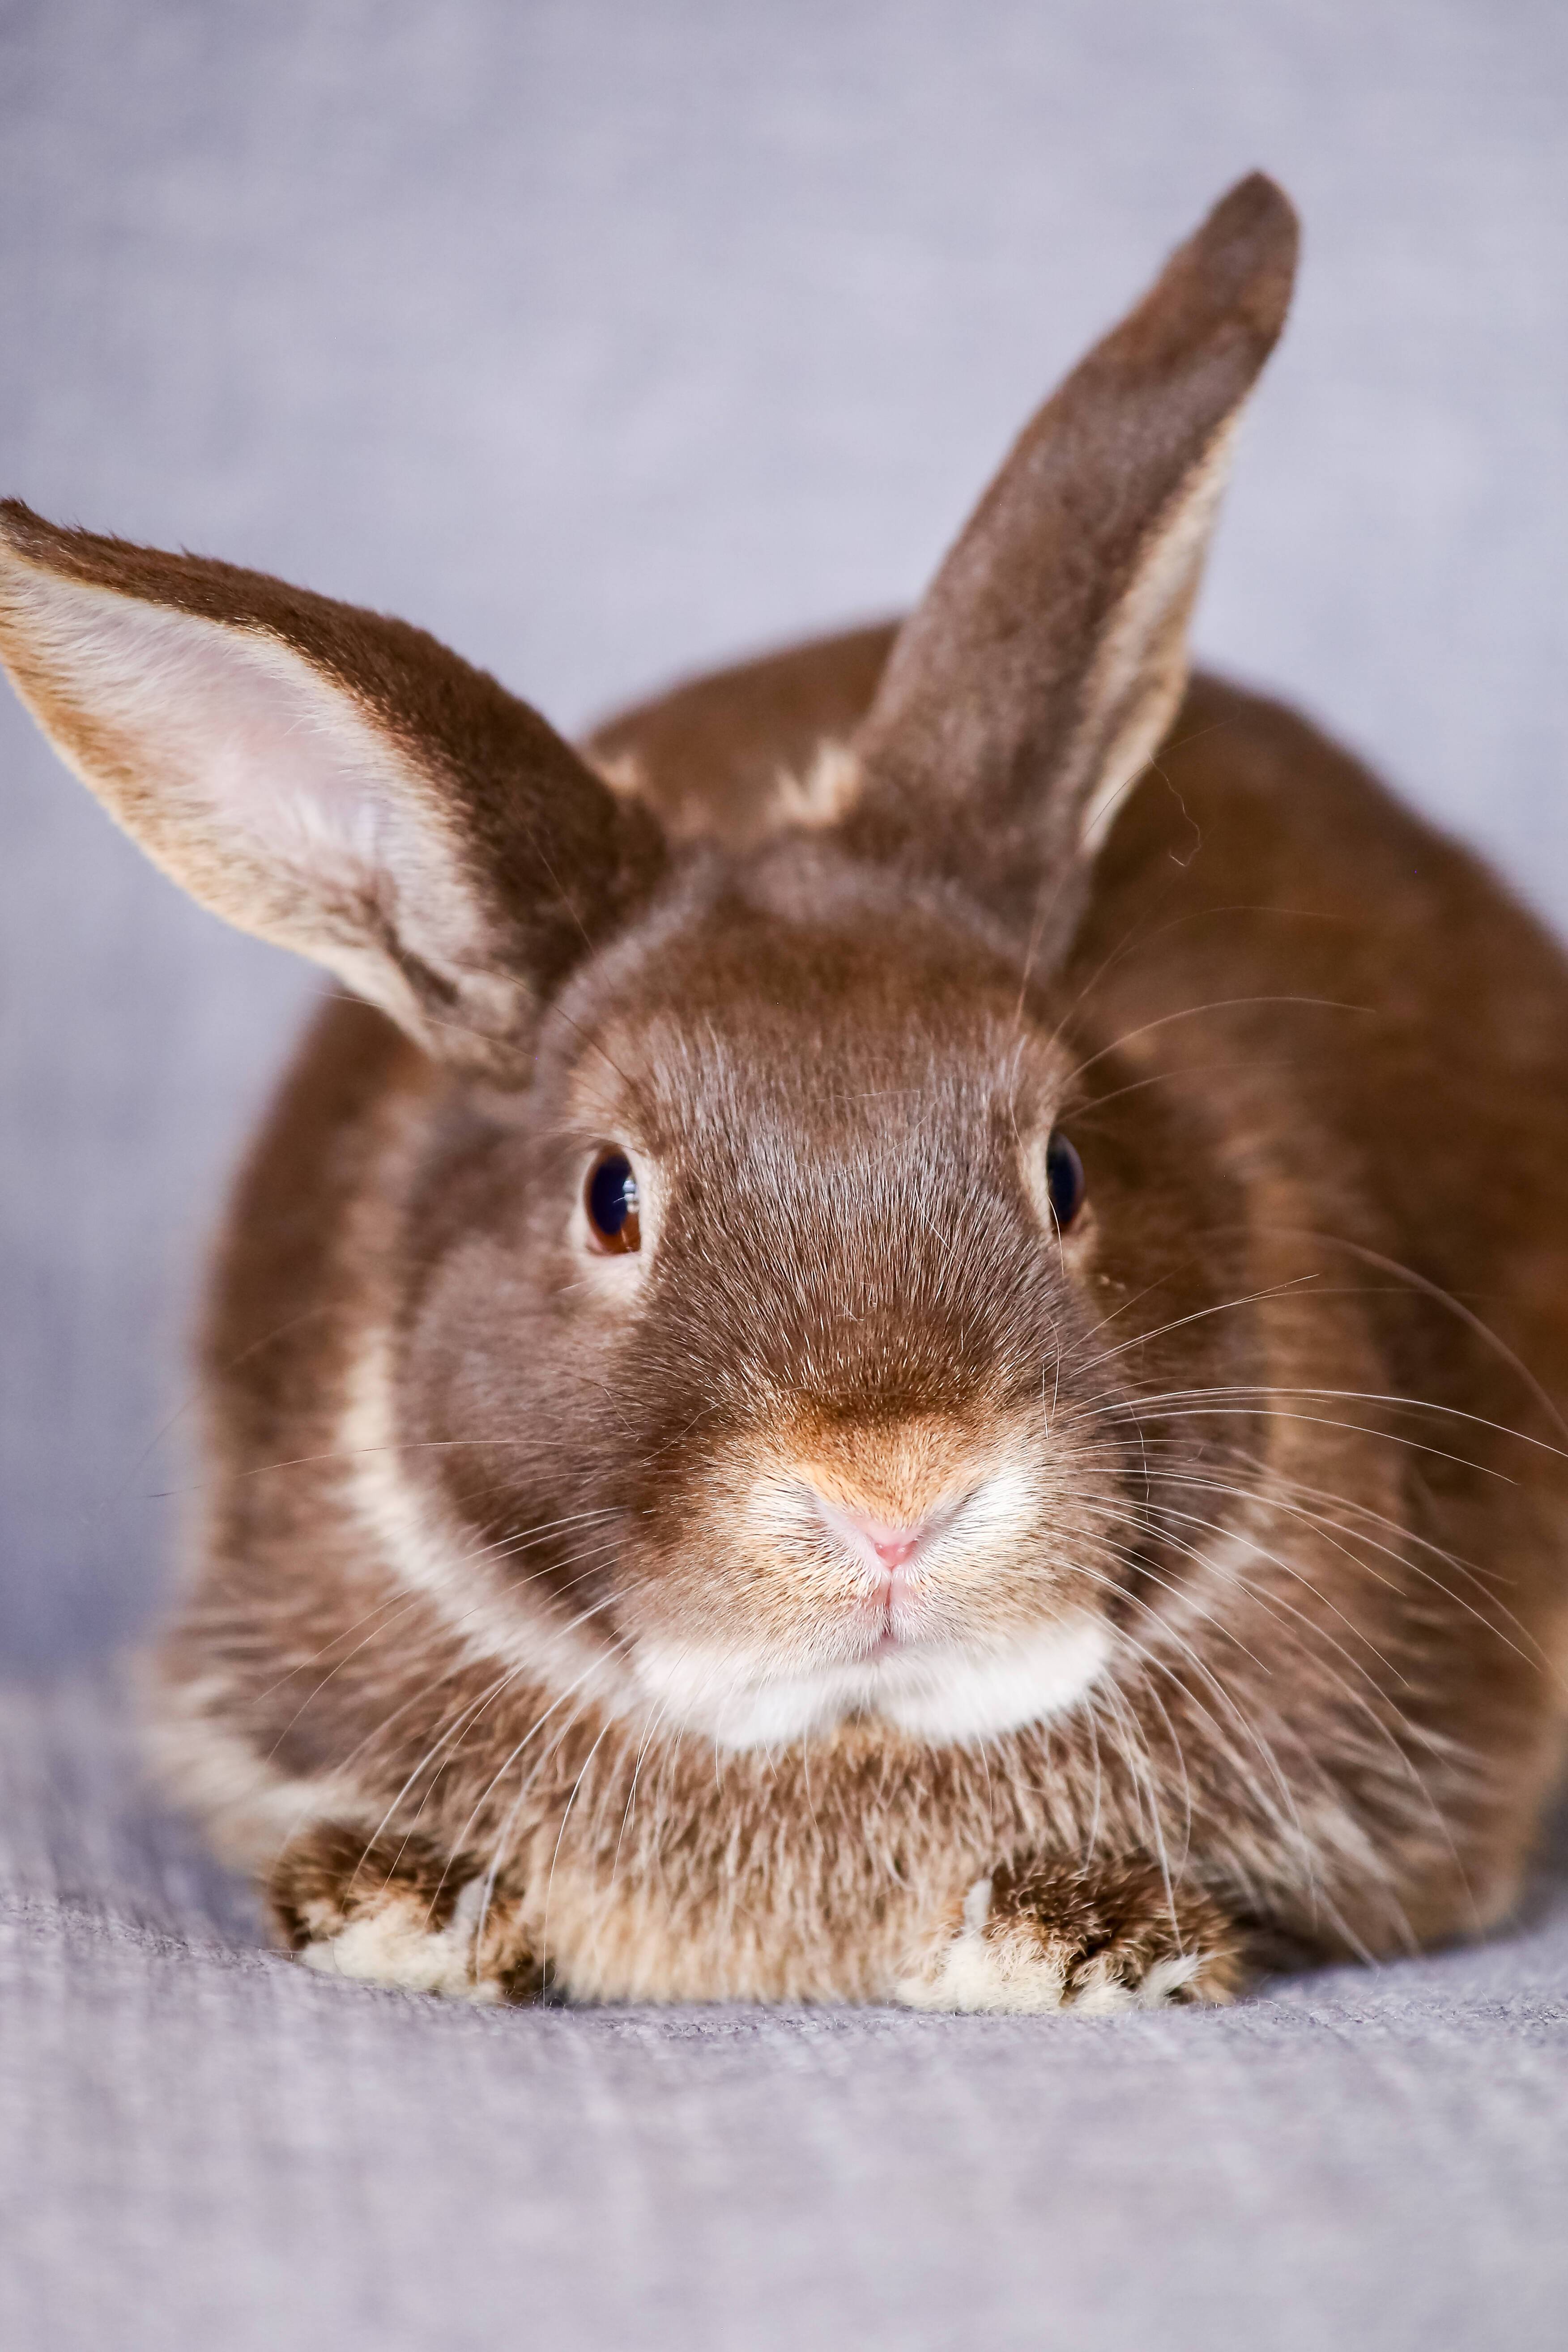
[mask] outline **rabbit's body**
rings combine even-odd
[[[1235,192],[1030,427],[914,616],[700,681],[601,730],[583,761],[528,710],[416,633],[221,567],[54,530],[12,508],[0,551],[0,641],[43,723],[126,823],[207,903],[330,965],[356,992],[320,1016],[238,1188],[205,1340],[211,1459],[195,1580],[164,1653],[168,1754],[225,1848],[261,1874],[287,1937],[323,1969],[474,1996],[847,1999],[1024,2011],[1226,1997],[1268,1941],[1373,1954],[1477,1928],[1507,1910],[1563,1747],[1567,1648],[1568,963],[1494,881],[1288,711],[1205,678],[1185,686],[1183,637],[1232,423],[1284,317],[1295,231],[1279,193],[1256,179]]]
[[[1092,1817],[1107,1853],[1171,1851],[1232,1909],[1311,1943],[1382,1950],[1491,1921],[1512,1897],[1560,1734],[1538,1699],[1542,1649],[1568,1665],[1563,1460],[1506,1433],[1565,1444],[1513,1355],[1568,1396],[1568,971],[1559,950],[1470,858],[1397,805],[1354,763],[1278,706],[1200,678],[1098,867],[1095,900],[1060,987],[1075,1050],[1115,1053],[1088,1100],[1154,1086],[1226,1137],[1239,1232],[1205,1238],[1235,1268],[1215,1299],[1256,1294],[1261,1363],[1226,1367],[1150,1423],[1201,1440],[1171,1559],[1149,1565],[1146,1596],[1181,1576],[1181,1622],[1129,1619],[1140,1653],[1089,1719],[1027,1728],[981,1747],[937,1747],[854,1721],[811,1743],[735,1752],[659,1730],[657,1707],[589,1645],[562,1642],[542,1672],[505,1588],[537,1558],[525,1546],[492,1584],[397,1461],[387,1352],[436,1255],[465,1242],[446,1204],[465,1160],[444,1144],[432,1065],[373,1011],[341,1000],[319,1018],[239,1189],[205,1349],[218,1465],[202,1581],[170,1656],[191,1786],[237,1857],[273,1869],[289,1916],[309,1928],[320,1820],[357,1863],[373,1839],[410,1882],[408,1909],[362,1931],[343,1964],[463,1977],[463,1954],[416,1932],[500,1846],[507,1854],[486,1923],[498,1971],[546,1955],[558,1982],[595,1998],[887,1998],[971,1883],[1003,1863],[1081,1852]],[[691,834],[709,791],[716,832],[753,845],[801,803],[788,778],[848,719],[846,672],[869,694],[866,633],[767,664],[746,736],[748,668],[704,682],[605,730],[601,741]],[[1285,1389],[1255,1424],[1280,1499],[1255,1515],[1228,1490],[1271,1482],[1232,1460],[1233,1388],[1276,1375]],[[1114,1102],[1074,1129],[1115,1152]],[[1507,1218],[1486,1210],[1489,1168],[1510,1171]]]

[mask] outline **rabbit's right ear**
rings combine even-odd
[[[0,651],[24,699],[64,757],[155,861],[203,903],[244,929],[315,959],[390,1013],[436,1057],[498,1075],[516,1070],[540,1002],[656,882],[665,859],[662,836],[647,809],[618,800],[539,715],[418,630],[224,564],[52,527],[15,501],[0,505]]]
[[[1029,425],[894,645],[876,696],[854,743],[860,786],[844,834],[861,853],[969,874],[993,898],[1035,900],[1046,922],[1037,950],[1042,967],[1068,944],[1094,855],[1121,794],[1157,751],[1186,682],[1186,625],[1217,507],[1235,421],[1279,335],[1289,302],[1299,233],[1291,205],[1270,180],[1255,173],[1225,196],[1131,313],[1090,352]]]

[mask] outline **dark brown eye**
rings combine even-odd
[[[590,1169],[584,1187],[584,1202],[591,1236],[596,1247],[606,1254],[634,1253],[641,1247],[637,1180],[628,1157],[622,1151],[613,1149],[601,1152]]]
[[[1084,1168],[1075,1148],[1063,1133],[1052,1132],[1047,1144],[1046,1164],[1047,1196],[1058,1230],[1064,1233],[1071,1226],[1082,1208],[1086,1189]]]

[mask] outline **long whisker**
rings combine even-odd
[[[1321,1009],[1370,1016],[1377,1008],[1317,997],[1289,994],[1263,994],[1207,1002],[1139,1024],[1079,1064],[1069,1075],[1068,1084],[1076,1084],[1099,1062],[1121,1049],[1131,1038],[1147,1036],[1173,1024],[1211,1013],[1268,1005]]]
[[[1083,1373],[1139,1346],[1147,1345],[1194,1322],[1284,1295],[1318,1280],[1315,1275],[1308,1274],[1222,1302],[1190,1312],[1147,1331],[1140,1332],[1112,1349],[1107,1349],[1075,1367]],[[1068,1349],[1068,1360],[1073,1360],[1075,1350]]]
[[[1365,1402],[1428,1412],[1490,1431],[1546,1454],[1558,1460],[1568,1462],[1568,1451],[1516,1427],[1432,1399],[1400,1394],[1323,1387],[1237,1383],[1168,1392],[1152,1397],[1139,1395],[1140,1409],[1148,1410],[1171,1399],[1208,1395],[1244,1399],[1280,1395],[1308,1401]],[[1482,1471],[1487,1465],[1469,1463],[1465,1466]]]

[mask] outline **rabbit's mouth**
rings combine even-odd
[[[1079,1699],[1110,1660],[1114,1636],[1098,1598],[1104,1580],[1077,1566],[1092,1553],[1098,1518],[1075,1502],[1071,1463],[1041,1449],[1029,1422],[924,1413],[867,1427],[855,1424],[735,1449],[712,1483],[705,1517],[688,1511],[625,1590],[620,1622],[632,1675],[662,1720],[737,1748],[781,1744],[864,1717],[936,1744],[991,1738],[1056,1714]]]
[[[1083,1697],[1108,1664],[1111,1649],[1110,1631],[1095,1612],[1085,1611],[1047,1624],[1025,1639],[989,1650],[885,1635],[856,1661],[805,1669],[770,1664],[766,1660],[649,1637],[638,1643],[635,1655],[636,1678],[664,1720],[734,1749],[766,1748],[827,1732],[851,1718],[875,1718],[926,1743],[947,1744],[990,1738],[1059,1714]]]

